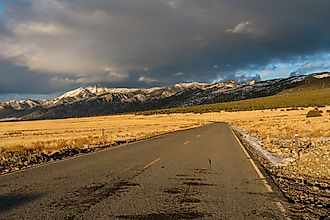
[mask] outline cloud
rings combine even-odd
[[[27,93],[40,94],[50,94],[55,93],[59,91],[66,90],[74,86],[75,82],[70,79],[71,75],[59,75],[39,74],[29,70],[25,67],[16,65],[5,61],[0,61],[0,94],[12,93],[21,94]]]
[[[4,0],[5,10],[0,16],[0,78],[6,82],[0,82],[0,93],[18,92],[23,93],[50,93],[78,86],[96,83],[112,86],[125,86],[136,87],[152,85],[165,85],[181,81],[201,81],[210,82],[217,79],[237,78],[237,71],[248,77],[257,74],[265,77],[285,76],[305,65],[303,60],[308,60],[310,56],[317,55],[321,58],[330,53],[330,35],[328,9],[330,4],[329,0],[320,0],[316,2],[305,0],[283,1],[285,0],[271,1],[252,0],[247,4],[245,0],[232,1],[228,0],[217,1],[213,0],[97,0],[93,1],[85,0]],[[286,63],[286,68],[268,69],[273,63]],[[322,59],[318,67],[328,68],[329,59]],[[10,67],[11,72],[19,71],[11,75],[4,71]],[[7,81],[15,87],[11,88],[5,85]],[[145,67],[154,70],[151,72],[145,71]],[[320,68],[308,68],[312,71]]]
[[[244,21],[246,22],[242,22],[237,25],[232,29],[227,29],[226,32],[235,33],[251,33],[253,32],[252,23],[251,21]]]
[[[173,8],[177,8],[179,1],[177,0],[168,0],[167,2],[169,6]]]
[[[151,83],[158,82],[158,80],[145,76],[140,76],[138,80],[140,82],[150,84]]]

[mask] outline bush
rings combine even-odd
[[[318,117],[322,116],[322,115],[320,111],[316,109],[312,110],[311,110],[307,113],[306,117],[308,118],[309,117]]]

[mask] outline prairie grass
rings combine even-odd
[[[143,116],[145,115],[127,115],[79,118],[52,120],[29,121],[19,122],[4,122],[0,123],[0,153],[8,150],[17,151],[24,149],[38,149],[48,152],[61,149],[72,146],[82,147],[105,144],[112,144],[116,142],[125,142],[143,139],[154,136],[175,131],[196,127],[214,121],[224,121],[241,127],[265,141],[268,147],[272,147],[271,140],[278,139],[292,140],[296,132],[301,137],[311,138],[330,137],[330,117],[329,112],[320,117],[310,118],[306,118],[306,114],[313,108],[306,108],[287,111],[275,110],[262,110],[238,112],[228,112],[195,114],[191,113],[179,114],[166,114]],[[325,113],[330,107],[320,108]]]
[[[179,130],[195,127],[204,124],[205,120],[200,117],[195,118],[191,115],[169,115],[145,116],[125,115],[117,116],[95,117],[65,119],[16,122],[4,122],[0,123],[0,152],[11,151],[19,151],[32,149],[45,151],[47,153],[69,147],[74,146],[83,148],[83,147],[106,144],[112,144],[116,142],[129,142]]]

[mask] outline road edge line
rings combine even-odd
[[[229,125],[230,130],[237,141],[238,142],[240,146],[243,150],[247,157],[250,162],[258,175],[261,179],[264,185],[268,192],[273,192],[273,190],[269,184],[268,183],[265,177],[262,173],[246,150],[241,142],[234,132],[230,126]]]
[[[235,138],[241,147],[248,158],[249,162],[250,161],[257,173],[262,179],[263,184],[265,187],[269,192],[273,192],[273,190],[271,186],[268,183],[265,177],[261,172],[259,168],[258,168],[253,160],[241,142],[241,141],[234,132],[230,125],[228,125],[229,128]],[[291,218],[287,216],[286,211],[282,203],[278,201],[275,201],[275,203],[278,208],[282,213],[287,220],[291,220]]]

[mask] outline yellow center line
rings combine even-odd
[[[148,168],[157,162],[160,161],[161,158],[157,158],[157,159],[151,162],[144,167],[144,169],[147,169]]]
[[[185,145],[189,143],[189,141],[187,141],[183,144]]]

